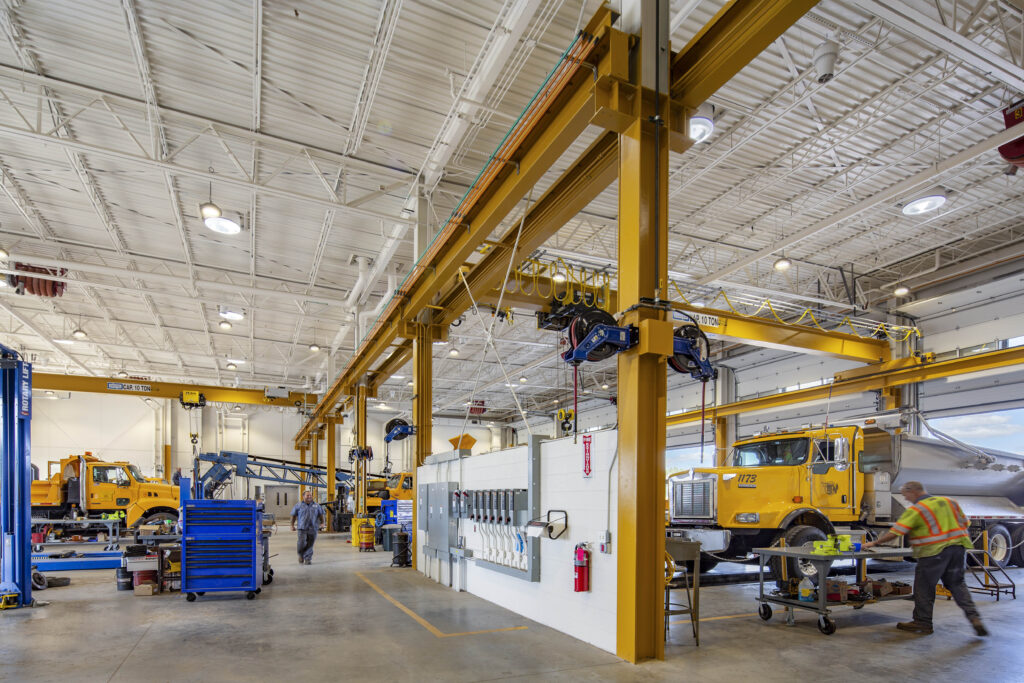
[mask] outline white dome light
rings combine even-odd
[[[232,323],[226,320],[223,320],[219,322],[219,327],[224,330],[228,330],[232,329]]]
[[[714,110],[711,105],[704,103],[699,106],[694,114],[690,117],[688,135],[696,143],[704,142],[713,134],[714,128]]]
[[[910,293],[910,289],[905,285],[899,285],[893,290],[893,294],[898,297],[906,296]]]
[[[792,262],[786,257],[782,257],[774,261],[773,268],[778,271],[786,271],[792,266]]]
[[[214,203],[212,201],[201,203],[199,207],[200,215],[204,220],[211,218],[216,218],[222,215],[221,209]]]
[[[312,352],[319,352],[321,347],[317,344],[313,343],[309,345],[309,350]]]
[[[916,216],[936,210],[945,204],[947,200],[947,195],[945,191],[940,188],[934,188],[926,193],[904,204],[902,208],[902,213],[907,216]]]
[[[555,272],[552,276],[552,281],[559,284],[564,283],[568,280],[565,274],[561,272]]]
[[[72,333],[72,336],[77,339],[84,339],[88,336],[86,332],[80,328],[76,328]]]
[[[241,226],[237,222],[222,216],[204,218],[204,224],[211,230],[220,234],[229,235],[233,235],[238,234],[241,230]]]

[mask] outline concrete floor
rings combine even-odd
[[[909,617],[911,603],[902,601],[837,612],[838,632],[830,638],[819,633],[811,613],[798,613],[796,627],[787,627],[779,613],[767,624],[755,616],[756,585],[712,587],[702,591],[701,647],[694,647],[688,623],[673,625],[665,661],[631,666],[610,654],[479,599],[441,587],[409,569],[389,569],[389,553],[358,553],[338,535],[321,535],[312,567],[299,566],[294,558],[294,534],[286,531],[272,538],[276,579],[253,602],[238,594],[210,594],[190,604],[178,593],[144,598],[116,590],[112,571],[71,572],[73,585],[38,593],[50,606],[0,613],[0,681],[151,681],[327,679],[444,681],[533,680],[611,681],[700,679],[737,681],[918,680],[1024,680],[1024,652],[1017,629],[1024,612],[1024,602],[976,596],[993,636],[977,639],[955,604],[938,601],[934,636],[916,636],[894,631],[895,622]],[[1015,579],[1024,579],[1024,570],[1011,570]]]

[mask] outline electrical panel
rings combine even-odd
[[[426,531],[428,527],[429,501],[429,494],[432,484],[422,484],[418,486],[417,505],[417,527],[419,531]]]

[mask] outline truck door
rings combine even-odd
[[[130,504],[132,496],[130,478],[121,466],[117,465],[95,464],[89,464],[88,497],[90,511],[107,511],[126,508]]]
[[[810,463],[811,473],[811,504],[820,509],[837,510],[855,510],[856,503],[852,485],[855,469],[851,465],[848,440],[837,435],[835,438],[814,439]]]

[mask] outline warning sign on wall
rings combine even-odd
[[[591,453],[592,439],[592,435],[585,435],[582,437],[583,441],[583,478],[590,478],[592,475],[592,458]]]

